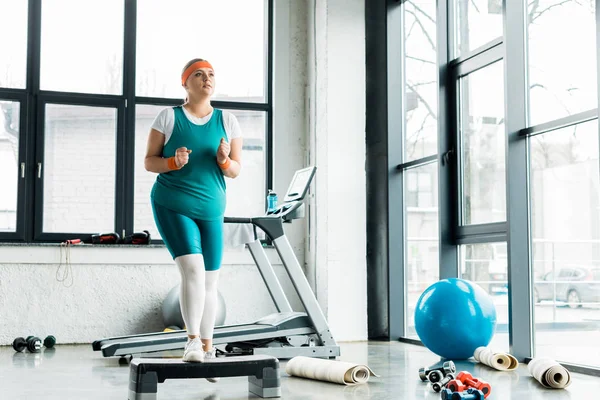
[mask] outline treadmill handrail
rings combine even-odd
[[[232,223],[247,224],[251,224],[253,223],[252,218],[246,217],[224,217],[224,223]]]

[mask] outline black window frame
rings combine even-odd
[[[114,232],[124,236],[134,233],[135,147],[135,130],[136,104],[174,106],[181,104],[181,98],[163,98],[135,96],[136,66],[137,0],[124,0],[123,92],[119,95],[109,94],[94,94],[40,90],[42,0],[28,0],[27,56],[26,87],[22,89],[0,87],[0,101],[17,101],[20,105],[18,173],[16,228],[15,232],[0,232],[0,242],[19,243],[59,243],[69,239],[85,237],[100,232],[75,232],[53,233],[43,231],[43,172],[38,179],[39,165],[44,166],[44,136],[45,122],[44,113],[47,104],[60,104],[96,107],[114,107],[117,111],[115,154],[116,158]],[[274,57],[273,40],[274,0],[265,0],[265,82],[264,101],[255,103],[217,100],[212,101],[213,106],[224,109],[266,112],[265,140],[265,188],[273,187],[273,71]],[[162,240],[152,240],[153,243],[162,243]]]

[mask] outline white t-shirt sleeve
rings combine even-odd
[[[174,112],[173,108],[169,107],[162,110],[160,112],[156,117],[151,127],[153,129],[157,130],[165,135],[165,144],[167,143],[173,131],[174,127]]]
[[[223,110],[223,121],[225,129],[229,142],[234,139],[242,137],[242,132],[238,121],[234,114],[228,111]]]
[[[175,117],[173,107],[163,109],[159,112],[150,128],[157,130],[165,135],[165,144],[168,142],[174,129],[174,121]],[[223,120],[224,126],[229,143],[233,139],[242,137],[241,129],[237,119],[233,113],[223,110]],[[194,119],[194,123],[201,124],[207,122],[202,119]]]

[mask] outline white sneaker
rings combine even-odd
[[[209,351],[205,351],[204,354],[204,359],[206,360],[215,359],[216,357],[216,350],[217,349],[213,348]],[[221,379],[217,377],[213,377],[215,378],[204,378],[210,382],[215,383],[219,381]]]
[[[183,362],[203,362],[205,357],[204,358],[203,344],[199,338],[195,338],[193,339],[189,339],[185,347],[183,358]]]

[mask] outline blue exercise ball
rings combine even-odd
[[[415,326],[416,332],[423,344],[434,353],[446,359],[467,359],[473,356],[475,349],[489,344],[494,334],[496,326],[496,310],[491,296],[477,284],[463,279],[451,278],[438,281],[427,288],[421,295],[416,303],[415,316]]]

